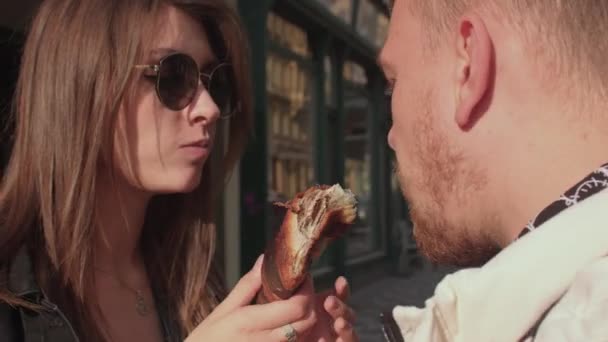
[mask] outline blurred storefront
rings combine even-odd
[[[359,202],[359,218],[347,236],[334,243],[314,266],[314,273],[319,280],[330,279],[338,275],[356,276],[390,271],[396,269],[403,242],[409,235],[405,207],[392,173],[392,155],[386,143],[390,117],[387,100],[384,95],[385,80],[375,60],[388,31],[388,10],[381,0],[268,0],[260,1],[240,0],[238,6],[250,36],[252,51],[252,74],[254,79],[256,124],[255,137],[241,163],[240,175],[241,269],[248,270],[281,223],[284,211],[272,203],[285,201],[312,185],[339,183],[355,192]]]

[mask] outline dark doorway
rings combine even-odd
[[[12,104],[12,100],[17,80],[21,54],[24,39],[22,33],[6,28],[0,27],[0,170],[4,171],[12,148],[13,127],[11,118]]]

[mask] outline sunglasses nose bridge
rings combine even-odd
[[[211,75],[201,72],[196,71],[198,72],[198,82],[199,88],[202,84],[202,86],[205,90],[209,91],[209,89],[211,81]]]

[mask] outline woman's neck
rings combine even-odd
[[[139,244],[144,224],[146,209],[151,196],[129,185],[119,179],[114,180],[102,178],[98,185],[97,211],[96,215],[98,225],[95,258],[95,264],[97,268],[114,273],[118,275],[129,273],[133,268],[143,266]]]

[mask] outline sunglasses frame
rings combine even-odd
[[[163,63],[167,58],[176,56],[177,55],[183,56],[192,60],[197,67],[198,78],[203,84],[203,86],[207,92],[209,92],[212,79],[214,74],[218,69],[231,66],[231,63],[223,62],[216,64],[209,73],[200,72],[198,65],[192,57],[186,54],[177,52],[165,56],[161,58],[158,64],[143,64],[133,66],[137,69],[146,69],[154,73],[151,75],[143,75],[146,77],[154,78],[155,88],[158,98],[164,106],[174,111],[178,111],[182,110],[192,103],[193,97],[183,108],[172,108],[166,104],[161,95],[160,86],[160,71]],[[227,119],[233,116],[238,110],[239,106],[238,102],[232,112],[228,114],[220,113],[219,119]],[[214,102],[217,101],[211,97]]]

